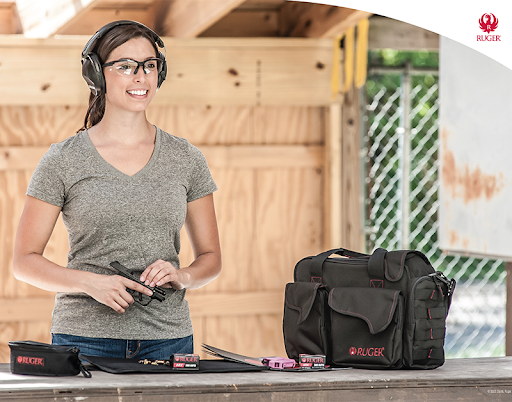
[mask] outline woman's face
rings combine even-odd
[[[113,66],[104,67],[104,72],[106,87],[106,104],[112,107],[132,111],[144,111],[149,105],[156,93],[158,80],[158,72],[156,71],[146,74],[143,67],[138,68],[138,73],[124,74],[118,70]],[[154,48],[148,39],[139,37],[129,40],[112,51],[105,63],[122,59],[129,59],[141,62],[156,57]]]

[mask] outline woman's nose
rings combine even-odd
[[[145,82],[146,78],[146,73],[145,75],[144,70],[141,66],[136,73],[134,71],[134,81],[139,82]]]

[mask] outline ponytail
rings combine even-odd
[[[98,96],[90,93],[89,100],[89,105],[85,117],[83,127],[76,132],[79,132],[92,127],[101,121],[105,112],[105,95],[104,93]]]

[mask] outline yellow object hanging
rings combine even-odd
[[[354,70],[354,59],[355,37],[355,28],[353,27],[347,30],[345,34],[345,44],[344,48],[345,52],[344,57],[344,82],[342,92],[345,93],[353,86]]]
[[[333,59],[332,66],[331,89],[332,94],[331,99],[333,102],[338,97],[340,89],[341,81],[341,75],[340,52],[340,43],[343,37],[343,34],[337,36],[334,40],[333,45]]]
[[[357,25],[357,42],[355,76],[355,87],[360,88],[365,84],[367,73],[368,47],[368,42],[369,20],[365,19],[360,21]]]

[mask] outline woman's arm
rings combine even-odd
[[[190,266],[178,269],[168,262],[162,260],[158,260],[148,266],[141,276],[141,281],[151,286],[160,286],[168,283],[173,289],[192,289],[202,287],[217,277],[221,270],[221,251],[213,198],[213,193],[188,203],[185,224],[185,228],[191,242],[195,260]]]
[[[89,272],[70,269],[51,262],[42,255],[57,221],[61,208],[27,195],[25,206],[21,216],[16,237],[13,258],[13,271],[15,278],[42,289],[55,292],[85,292],[95,299],[119,312],[123,312],[134,301],[132,297],[125,289],[129,288],[150,295],[151,291],[139,284],[117,275],[101,275]]]

